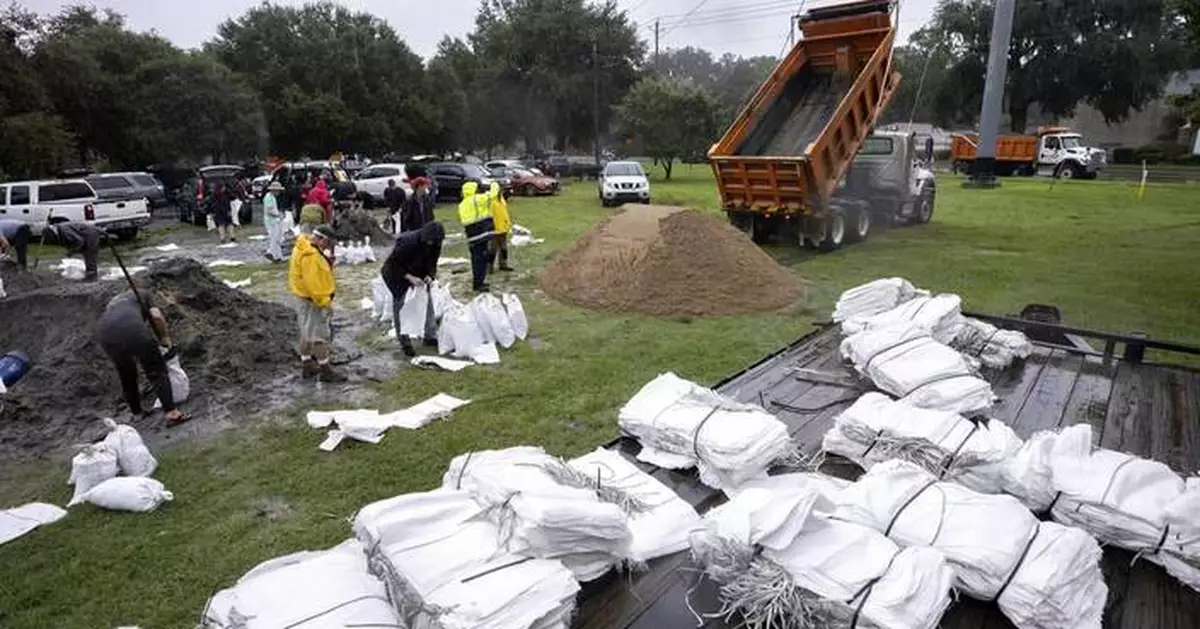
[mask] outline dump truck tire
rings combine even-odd
[[[930,222],[933,216],[936,199],[936,191],[929,191],[921,195],[918,200],[912,219],[912,224],[925,224]]]
[[[855,209],[847,213],[848,219],[848,231],[845,236],[846,242],[855,243],[865,241],[868,237],[873,225],[873,218],[872,213],[869,207],[864,207]]]
[[[803,247],[821,252],[830,252],[839,249],[845,240],[847,228],[845,216],[839,212],[830,214],[824,217],[809,217],[804,220],[798,237],[800,243]]]

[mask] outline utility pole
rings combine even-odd
[[[594,122],[594,156],[597,167],[599,167],[601,154],[600,145],[600,123],[599,100],[599,78],[598,45],[596,39],[593,37],[592,46],[593,78],[593,114]]]
[[[660,22],[657,18],[654,25],[654,66],[656,74],[660,72],[659,61]]]
[[[995,153],[1001,114],[1015,4],[1015,0],[994,0],[993,19],[987,68],[980,119],[979,142],[970,175],[963,187],[992,188],[1000,186],[995,176]]]

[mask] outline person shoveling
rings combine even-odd
[[[139,363],[155,390],[164,412],[164,421],[168,428],[190,419],[177,408],[167,362],[174,355],[168,325],[161,309],[143,300],[144,296],[152,303],[156,298],[147,287],[140,290],[131,282],[131,289],[116,296],[108,304],[97,325],[97,341],[115,365],[126,403],[133,415],[144,415],[139,384],[137,367]]]
[[[98,260],[102,242],[106,241],[111,237],[100,228],[90,223],[84,222],[61,222],[47,225],[43,230],[42,235],[43,242],[49,239],[65,246],[68,254],[82,254],[85,266],[84,280],[91,282],[98,281]]]

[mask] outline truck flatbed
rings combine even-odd
[[[1103,353],[1067,343],[1035,342],[1035,352],[1026,360],[989,378],[1000,401],[991,413],[1025,438],[1037,431],[1086,422],[1092,424],[1101,446],[1163,461],[1181,473],[1200,471],[1200,370],[1141,362],[1142,347],[1136,339],[1032,323],[1024,324],[1033,339],[1034,329],[1075,340],[1081,332],[1108,342]],[[841,359],[837,349],[842,337],[837,326],[825,326],[716,385],[718,391],[744,402],[759,402],[775,413],[806,452],[815,452],[835,417],[861,393],[864,383]],[[579,600],[574,629],[718,629],[738,626],[738,619],[701,618],[718,610],[716,590],[684,552],[655,560],[644,573],[612,574],[585,586]],[[1103,620],[1105,629],[1193,629],[1200,626],[1200,594],[1172,579],[1162,568],[1145,561],[1133,562],[1133,552],[1106,547],[1102,561],[1110,601]],[[952,605],[939,626],[943,629],[1009,629],[1013,627],[995,605],[961,597]],[[703,513],[723,501],[722,494],[701,484],[692,470],[666,470],[634,461]],[[822,471],[851,479],[860,473],[855,465],[831,456]],[[633,460],[641,446],[634,440],[622,437],[608,445]],[[1124,356],[1113,353],[1117,343],[1126,343]]]

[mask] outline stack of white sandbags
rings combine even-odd
[[[625,496],[637,500],[637,508],[626,510],[631,538],[626,558],[629,562],[640,563],[687,549],[689,532],[700,524],[700,517],[693,508],[673,491],[651,476],[641,470],[619,453],[608,449],[601,448],[569,461],[569,465],[590,480],[594,478],[598,493],[613,492],[618,496]]]
[[[847,336],[855,334],[864,330],[897,325],[913,325],[929,330],[935,341],[948,344],[956,336],[964,318],[961,313],[961,297],[953,294],[942,294],[934,296],[919,296],[904,302],[891,309],[866,317],[862,316],[852,317],[842,322],[842,330]]]
[[[958,587],[974,598],[997,602],[1004,614],[1020,629],[1035,628],[1099,629],[1107,592],[1099,565],[1101,551],[1095,540],[1082,530],[1051,522],[1040,522],[1017,499],[1006,495],[984,495],[957,484],[943,482],[919,467],[906,461],[894,460],[874,465],[864,476],[839,494],[837,517],[877,529],[902,546],[928,546],[942,551],[954,569]]]
[[[485,516],[484,510],[467,491],[437,491],[402,495],[365,506],[354,519],[355,537],[363,543],[371,572],[381,579],[404,626],[487,629],[567,629],[579,586],[566,566],[557,560],[533,559],[509,553],[504,549],[501,530]]]
[[[773,462],[786,458],[795,450],[786,426],[759,406],[740,403],[668,372],[659,376],[642,388],[619,412],[619,425],[624,433],[638,439],[642,447],[637,459],[668,469],[698,468],[701,482],[716,489],[730,490],[751,479],[764,476]]]
[[[906,460],[917,464],[940,479],[957,482],[978,492],[991,494],[1004,493],[1009,487],[1007,472],[1008,461],[1022,447],[1022,441],[1008,426],[997,420],[968,420],[955,412],[917,408],[875,392],[862,395],[850,408],[839,415],[823,440],[823,450],[851,459],[866,470],[877,463],[891,459]]]
[[[994,369],[1003,369],[1016,360],[1028,357],[1033,352],[1033,345],[1026,335],[1018,331],[1001,329],[989,323],[969,317],[962,317],[955,336],[949,342],[950,346],[967,356],[979,361],[983,366]]]
[[[111,419],[103,419],[109,431],[103,441],[86,446],[72,459],[72,470],[68,483],[75,486],[74,494],[67,507],[88,502],[104,509],[139,512],[148,512],[173,499],[173,493],[166,490],[162,483],[150,477],[157,468],[157,461],[146,446],[137,430],[126,424],[118,424]]]
[[[795,474],[774,477],[744,485],[732,500],[705,515],[705,526],[692,535],[693,556],[719,586],[725,613],[739,612],[749,626],[766,627],[852,626],[897,629],[933,629],[952,600],[949,593],[953,575],[941,552],[928,548],[901,548],[874,529],[830,518],[836,505],[822,494],[837,491],[811,475]]]
[[[302,626],[339,627],[388,627],[403,628],[388,598],[383,583],[369,572],[362,546],[357,540],[349,540],[326,551],[304,551],[276,558],[260,564],[241,577],[234,586],[216,593],[206,606],[200,629],[273,629]]]
[[[528,318],[518,295],[506,292],[500,299],[488,293],[479,295],[466,304],[453,299],[447,292],[442,296],[438,314],[441,323],[438,332],[438,352],[442,355],[451,355],[472,360],[481,364],[494,364],[499,362],[498,346],[509,349],[517,340],[526,340],[529,330]]]
[[[1200,590],[1200,477],[1181,478],[1165,464],[1106,449],[1092,449],[1091,425],[1080,424],[1063,430],[1058,435],[1038,435],[1051,443],[1048,450],[1044,448],[1050,476],[1041,478],[1057,492],[1051,501],[1051,515],[1057,521],[1079,527],[1093,534],[1102,542],[1138,552],[1146,559],[1162,566],[1173,576],[1193,589]]]
[[[916,407],[967,413],[987,408],[993,403],[995,396],[989,383],[977,377],[970,363],[958,352],[935,340],[926,328],[908,324],[893,325],[867,329],[842,340],[841,354],[853,362],[855,369],[870,379],[876,386]]]
[[[836,322],[842,322],[853,318],[868,317],[887,311],[918,296],[928,296],[928,292],[917,289],[909,282],[901,278],[888,278],[875,280],[843,292],[836,303],[832,318]]]
[[[443,478],[443,489],[465,491],[487,510],[488,517],[500,527],[506,548],[511,552],[535,557],[560,559],[580,581],[589,581],[599,577],[627,556],[631,540],[627,513],[617,503],[603,501],[593,483],[593,477],[585,476],[540,448],[523,446],[499,450],[472,452],[453,458]]]

